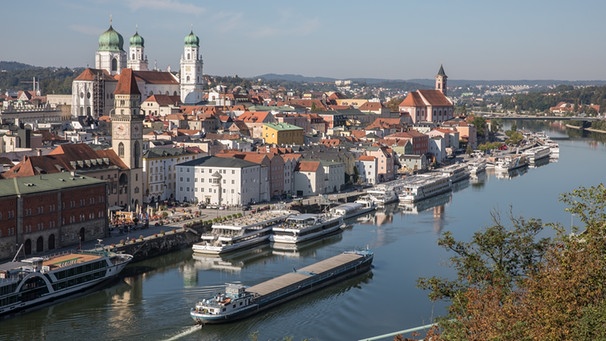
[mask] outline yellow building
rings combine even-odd
[[[287,145],[304,145],[304,129],[300,127],[286,123],[264,123],[263,126],[263,134],[262,136],[266,144]]]

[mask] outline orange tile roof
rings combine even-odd
[[[453,105],[443,93],[439,90],[417,90],[425,99],[430,105],[435,106],[451,106]]]
[[[172,73],[164,71],[131,71],[134,73],[135,77],[140,79],[144,81],[149,84],[169,84],[178,85],[179,81]],[[123,69],[122,73],[125,71]]]
[[[132,69],[127,68],[122,70],[118,83],[114,92],[114,94],[128,94],[141,95],[136,82]]]
[[[359,156],[358,160],[363,161],[373,161],[377,158],[374,156],[366,155],[363,155]]]
[[[296,171],[305,172],[315,172],[319,169],[320,165],[320,161],[301,160],[295,169]]]
[[[99,77],[99,79],[107,81],[109,80],[112,81],[115,79],[105,70],[99,69],[86,68],[81,74],[77,76],[74,80],[81,81],[91,81],[95,80],[95,77]]]
[[[406,97],[399,105],[399,106],[410,107],[416,107],[425,106],[425,104],[423,100],[418,92],[409,92],[409,93]]]

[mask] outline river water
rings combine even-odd
[[[560,144],[559,160],[507,177],[498,177],[491,171],[477,181],[463,182],[452,194],[435,199],[440,205],[418,212],[404,212],[396,206],[391,206],[384,212],[377,212],[358,222],[341,234],[295,250],[278,252],[264,246],[230,258],[193,258],[190,249],[128,266],[127,277],[107,289],[19,316],[0,321],[0,340],[253,340],[304,340],[356,340],[427,324],[445,312],[445,303],[428,301],[427,294],[416,287],[416,280],[421,277],[453,275],[447,264],[449,254],[436,244],[441,232],[452,231],[456,239],[468,240],[475,231],[492,224],[491,213],[497,212],[507,224],[510,210],[517,216],[540,218],[545,222],[558,222],[567,227],[580,222],[565,211],[558,196],[581,186],[590,187],[603,182],[606,165],[606,148],[602,142],[580,138],[569,138],[566,132],[544,127],[545,131]],[[348,249],[370,247],[375,253],[372,271],[368,274],[292,301],[264,313],[239,322],[224,325],[196,327],[189,316],[189,310],[198,299],[211,295],[225,282],[240,281],[246,284],[254,284],[332,256]]]

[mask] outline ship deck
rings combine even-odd
[[[68,253],[52,257],[43,261],[43,265],[49,266],[52,269],[79,263],[82,263],[94,260],[100,258],[100,255],[81,253],[83,254],[77,253]]]
[[[361,255],[354,253],[343,253],[330,258],[305,267],[297,270],[295,272],[291,272],[247,288],[247,292],[255,293],[261,296],[267,295],[283,289],[291,285],[299,282],[307,278],[312,274],[320,274],[326,272],[363,257]]]

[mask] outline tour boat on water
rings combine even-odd
[[[65,252],[54,255],[27,258],[19,261],[14,260],[0,264],[0,315],[4,315],[19,311],[38,308],[51,301],[88,291],[113,279],[121,272],[132,259],[132,255],[115,253],[107,250],[99,243],[96,249],[92,250],[73,252]]]
[[[462,163],[458,163],[435,169],[435,170],[431,172],[437,173],[441,173],[449,177],[451,183],[453,183],[464,180],[469,178],[470,172],[466,164]]]
[[[305,213],[290,215],[281,223],[273,226],[271,235],[269,238],[272,243],[286,243],[288,244],[299,243],[317,238],[341,231],[344,227],[343,216],[327,213],[318,214]]]
[[[387,186],[383,185],[378,185],[372,188],[371,188],[366,191],[368,198],[374,202],[378,207],[383,207],[387,204],[399,201],[398,200],[398,195],[395,190]]]
[[[362,251],[347,251],[335,256],[269,280],[250,287],[245,286],[239,282],[233,283],[227,283],[224,291],[196,303],[194,308],[190,309],[190,316],[198,324],[216,324],[230,322],[250,316],[295,298],[321,289],[330,285],[367,272],[371,269],[374,253],[368,250]]]
[[[344,220],[364,214],[372,211],[376,209],[376,205],[373,201],[366,198],[361,198],[354,202],[341,204],[337,206],[330,209],[330,213],[342,216]]]
[[[438,195],[452,190],[450,177],[448,175],[441,173],[429,173],[427,174],[420,174],[407,177],[402,189],[402,191],[399,196],[400,204],[412,203]]]
[[[202,234],[201,239],[202,241],[193,245],[192,248],[194,252],[206,254],[222,254],[253,246],[268,241],[274,226],[283,222],[290,216],[298,213],[297,211],[289,210],[270,210],[244,216],[221,223],[216,223],[212,225],[210,233]]]
[[[498,159],[495,163],[495,171],[509,171],[528,166],[528,162],[527,158],[523,155],[513,155]]]
[[[551,151],[549,146],[541,145],[539,146],[533,147],[524,151],[522,154],[526,156],[528,159],[529,164],[533,164],[539,160],[549,158]]]
[[[485,171],[487,167],[487,164],[485,160],[481,159],[473,159],[467,163],[468,168],[470,173],[470,175],[476,175],[480,173]]]

